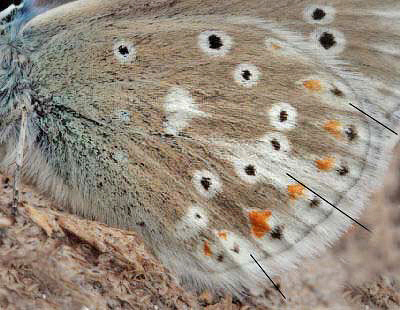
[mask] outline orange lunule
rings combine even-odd
[[[220,231],[219,230],[218,235],[221,239],[227,240],[227,232],[225,231]]]
[[[336,120],[330,120],[325,123],[323,128],[336,137],[340,139],[341,135],[342,126],[340,122]]]
[[[312,91],[321,91],[322,88],[321,83],[319,80],[307,80],[303,82],[304,87]]]
[[[319,160],[314,161],[316,162],[316,165],[319,170],[328,171],[332,169],[334,167],[335,159],[331,157],[327,157]]]
[[[271,230],[271,228],[267,222],[267,221],[271,216],[272,212],[268,210],[263,210],[265,211],[250,211],[249,214],[249,218],[253,235],[256,237],[260,238],[264,236],[267,232]]]
[[[288,192],[291,199],[296,199],[302,196],[303,196],[304,187],[302,185],[298,184],[291,184],[293,185],[288,185]]]
[[[211,248],[210,247],[207,241],[205,241],[204,244],[203,251],[204,249],[204,254],[207,256],[211,256],[212,254]]]

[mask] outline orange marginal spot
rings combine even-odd
[[[342,126],[340,122],[336,120],[330,120],[325,123],[323,128],[336,137],[340,139],[341,135]]]
[[[331,157],[326,157],[328,158],[324,158],[319,160],[314,161],[316,162],[316,165],[319,170],[328,171],[332,169],[334,165],[335,161],[335,159]]]
[[[263,210],[265,211],[249,211],[249,218],[252,230],[253,235],[256,237],[260,238],[264,236],[265,234],[271,230],[271,228],[267,222],[267,221],[271,216],[272,212],[268,210]]]
[[[207,241],[205,241],[204,244],[203,251],[204,249],[204,254],[207,256],[211,256],[212,254],[211,248],[210,247]]]
[[[225,240],[226,242],[227,238],[227,232],[225,231],[220,231],[217,233],[220,238]]]
[[[293,185],[288,185],[288,192],[291,199],[296,199],[300,197],[304,194],[303,191],[304,191],[304,187],[302,185],[298,184],[291,184]]]
[[[282,47],[280,45],[274,44],[272,42],[271,47],[274,49],[281,49]]]
[[[307,80],[303,82],[304,87],[312,91],[321,91],[322,88],[320,80]]]

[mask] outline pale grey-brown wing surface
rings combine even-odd
[[[317,254],[336,239],[353,222],[291,177],[295,178],[351,216],[357,217],[385,167],[395,135],[354,108],[350,103],[397,130],[395,114],[399,104],[395,86],[399,59],[391,52],[399,41],[393,29],[384,25],[388,18],[393,18],[393,27],[399,27],[394,18],[395,3],[388,0],[374,10],[368,1],[333,1],[317,8],[309,1],[222,1],[217,4],[208,0],[195,5],[193,1],[87,1],[72,2],[39,15],[26,25],[22,34],[14,43],[2,42],[0,55],[4,64],[0,80],[11,95],[2,97],[0,112],[9,121],[0,123],[1,142],[7,145],[8,151],[3,167],[13,162],[19,122],[17,107],[21,97],[32,99],[29,116],[25,173],[37,186],[72,212],[119,227],[138,231],[144,238],[148,247],[188,285],[197,289],[205,287],[224,288],[237,292],[244,286],[252,288],[265,282],[265,276],[251,258],[251,253],[272,276],[293,266],[303,257]],[[367,18],[376,25],[377,36],[387,43],[384,48],[372,48],[367,35],[357,36],[356,29],[372,29]],[[19,71],[23,77],[6,82],[6,77]],[[20,58],[15,62],[9,62],[16,54]]]

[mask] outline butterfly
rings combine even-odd
[[[400,5],[397,1],[340,0],[324,1],[204,1],[193,3],[189,0],[131,1],[80,0],[46,10],[34,1],[25,1],[25,9],[0,39],[0,143],[3,150],[1,168],[6,169],[15,162],[21,130],[22,107],[27,110],[22,178],[72,213],[116,227],[135,231],[142,236],[147,246],[161,262],[178,276],[184,286],[194,290],[224,290],[240,295],[246,288],[255,289],[266,284],[266,278],[260,266],[272,277],[301,264],[304,258],[320,254],[356,221],[367,204],[371,192],[380,184],[398,136],[400,109],[399,75]]]

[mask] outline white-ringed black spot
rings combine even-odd
[[[129,54],[129,52],[128,47],[123,45],[121,45],[118,47],[118,51],[122,56],[127,57],[125,56]]]
[[[250,80],[251,74],[249,70],[243,70],[242,73],[242,77],[246,80]]]
[[[115,42],[113,49],[116,57],[121,63],[129,63],[133,62],[136,58],[136,51],[134,45],[130,42],[124,40],[120,40],[120,41]]]
[[[223,254],[219,254],[217,257],[217,259],[219,262],[223,262],[224,258],[224,255]]]
[[[246,174],[251,176],[255,176],[256,174],[256,167],[255,169],[254,165],[247,165],[244,170],[245,170]]]
[[[283,231],[283,226],[281,225],[277,225],[279,226],[274,227],[271,232],[270,234],[272,239],[277,239],[281,240],[282,239]]]
[[[280,122],[284,122],[287,121],[288,117],[288,112],[284,110],[283,109],[280,113],[279,118]]]
[[[310,201],[309,206],[310,208],[314,208],[319,207],[321,202],[318,198],[315,197]]]
[[[319,8],[316,8],[313,13],[312,16],[313,19],[315,20],[319,20],[323,19],[326,15],[326,14],[323,9]]]
[[[358,135],[357,136],[357,132],[355,126],[351,125],[349,127],[345,129],[345,133],[347,137],[350,140],[348,141],[352,141],[356,139]]]
[[[320,27],[313,31],[310,35],[310,39],[312,43],[318,51],[324,54],[331,55],[335,55],[341,53],[345,48],[346,42],[346,38],[342,32],[332,28]]]
[[[236,244],[234,244],[234,247],[230,250],[238,254],[240,251],[240,249],[238,245]]]
[[[310,5],[306,7],[305,8],[303,14],[305,21],[311,24],[326,24],[330,23],[334,20],[336,11],[332,6],[320,5]]]
[[[323,32],[319,38],[319,41],[322,46],[327,50],[331,48],[335,45],[337,44],[335,37],[332,33],[328,32]]]
[[[177,235],[181,238],[185,240],[190,238],[196,235],[208,226],[208,219],[207,214],[205,209],[203,205],[192,204],[186,211],[183,215],[179,220],[175,226]]]
[[[261,75],[260,71],[258,69],[255,65],[249,64],[241,64],[237,65],[234,71],[234,80],[239,84],[245,87],[251,87],[257,84],[258,81]]]
[[[346,166],[343,165],[341,166],[337,169],[337,171],[340,176],[344,176],[348,174],[349,172],[349,168]]]
[[[198,39],[198,44],[201,50],[208,55],[214,57],[224,56],[225,54],[229,52],[233,44],[232,38],[224,32],[215,30],[211,30],[209,31],[204,31],[199,34]]]
[[[214,197],[217,193],[221,191],[222,187],[222,184],[220,179],[218,175],[207,170],[196,170],[193,175],[193,177],[192,181],[199,194],[208,199],[210,199]]]
[[[338,97],[344,97],[344,93],[338,88],[336,87],[332,89],[330,89],[331,93]]]
[[[289,141],[285,135],[281,133],[276,132],[268,134],[267,134],[263,136],[259,141],[266,144],[262,144],[262,151],[260,147],[260,152],[264,153],[265,152],[269,152],[280,151],[273,154],[278,157],[275,158],[279,158],[283,159],[289,153],[291,148],[290,145]],[[281,124],[285,124],[287,122],[285,122]],[[261,143],[260,146],[261,148]]]
[[[281,131],[287,131],[293,129],[296,125],[297,111],[293,106],[288,103],[284,102],[279,102],[272,105],[268,112],[270,120],[270,124],[277,129]]]
[[[281,147],[281,146],[278,140],[276,139],[272,139],[271,142],[272,147],[273,145],[274,150],[275,150],[279,151]]]
[[[206,191],[210,188],[211,184],[211,178],[207,177],[202,177],[201,181],[200,182],[203,187]]]
[[[214,34],[213,34],[208,37],[209,43],[209,48],[214,49],[220,49],[223,45],[222,41],[220,37]]]

